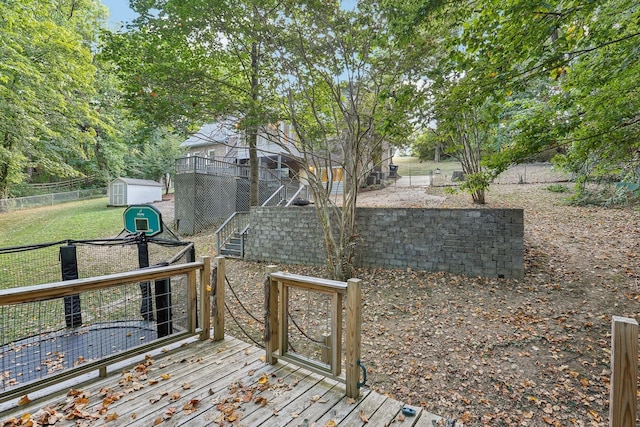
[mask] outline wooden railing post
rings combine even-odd
[[[197,303],[196,280],[196,271],[192,270],[187,273],[187,329],[191,335],[196,332],[197,316]]]
[[[638,359],[638,322],[633,319],[613,316],[612,321],[611,377],[610,386],[610,427],[632,427],[636,426],[637,406],[637,381]]]
[[[361,321],[362,315],[361,292],[361,279],[349,279],[347,283],[346,344],[346,396],[352,398],[357,398],[359,394],[358,384],[360,376],[359,362],[361,354]]]
[[[215,257],[217,269],[216,282],[216,289],[215,293],[216,297],[216,315],[213,320],[214,334],[214,341],[219,341],[224,340],[225,328],[225,282],[226,278],[225,265],[225,256],[218,256]]]
[[[340,375],[342,371],[342,331],[343,311],[342,307],[343,303],[343,294],[335,292],[332,296],[331,331],[332,336],[331,339],[331,361],[330,365],[332,374],[336,376]],[[358,337],[358,342],[361,340]],[[359,350],[358,352],[358,359],[359,357]]]
[[[323,346],[321,350],[321,362],[331,366],[332,362],[331,358],[332,356],[332,334],[324,334],[323,337]]]
[[[211,303],[210,299],[211,291],[211,261],[209,256],[202,256],[201,260],[203,264],[203,268],[200,272],[200,297],[201,295],[200,306],[201,326],[202,330],[200,334],[200,340],[204,341],[210,339],[211,319]]]
[[[270,277],[270,274],[275,272],[277,270],[277,266],[273,265],[268,265],[266,269],[268,277],[267,293],[265,302],[267,314],[266,319],[268,331],[265,337],[266,362],[273,365],[277,363],[277,359],[274,353],[279,348],[278,331],[279,327],[278,320],[278,282]]]

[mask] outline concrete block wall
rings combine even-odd
[[[524,277],[523,254],[524,218],[522,209],[425,209],[403,208],[359,208],[356,215],[357,231],[359,235],[356,265],[362,267],[389,268],[409,268],[430,271],[442,271],[473,276],[519,278]],[[250,229],[245,249],[247,258],[251,260],[278,263],[322,265],[326,257],[323,234],[314,207],[260,207],[251,210]]]

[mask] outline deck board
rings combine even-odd
[[[386,423],[390,426],[389,420],[397,420],[397,417],[404,405],[400,402],[389,398],[390,399],[385,400],[383,404],[379,406],[373,415],[369,416],[368,420],[371,425],[383,425]],[[405,417],[406,424],[402,424],[403,426],[410,425],[411,420],[407,420]]]
[[[88,425],[126,426],[203,426],[207,425],[272,426],[324,425],[332,420],[336,425],[362,425],[362,416],[369,420],[371,426],[392,425],[404,404],[365,388],[361,389],[361,396],[356,400],[345,398],[345,385],[287,363],[271,365],[264,362],[264,351],[231,337],[227,337],[221,342],[208,341],[191,343],[175,350],[137,360],[125,369],[109,373],[106,378],[99,378],[73,387],[88,397],[88,405],[76,406],[65,390],[57,392],[23,406],[0,412],[0,423],[12,417],[18,418],[26,413],[35,414],[41,409],[50,407],[65,415],[74,409],[80,409],[86,416],[93,413],[96,417]],[[416,418],[406,420],[402,425],[433,426],[431,421],[440,418],[416,408]],[[76,426],[76,420],[60,419],[55,426]],[[118,398],[111,402],[104,403],[105,396]]]

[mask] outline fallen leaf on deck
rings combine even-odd
[[[187,413],[191,413],[197,411],[197,406],[199,402],[199,400],[197,399],[193,399],[184,405],[183,406],[183,410]]]
[[[119,417],[119,416],[116,412],[108,414],[105,417],[105,421],[108,422],[117,420]]]

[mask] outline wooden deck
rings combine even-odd
[[[0,426],[12,417],[19,418],[28,413],[35,420],[44,416],[44,408],[50,413],[49,422],[54,417],[60,417],[54,425],[59,426],[85,425],[106,426],[203,426],[208,425],[261,426],[353,426],[364,425],[366,420],[368,426],[388,426],[395,422],[400,426],[435,427],[440,418],[417,407],[411,407],[365,388],[361,388],[361,396],[355,400],[346,398],[343,384],[285,363],[270,365],[264,362],[265,351],[228,336],[222,341],[216,342],[208,341],[185,344],[177,349],[150,356],[118,372],[74,386],[72,394],[67,390],[45,396],[27,404],[0,412]],[[415,416],[401,415],[404,407],[413,408]]]

